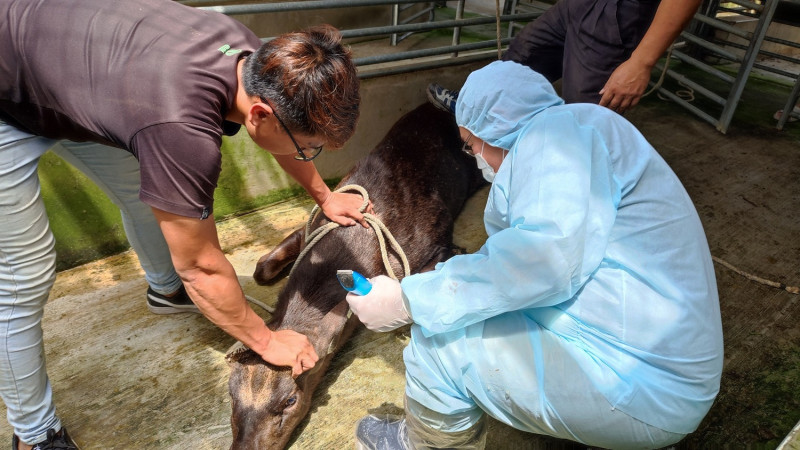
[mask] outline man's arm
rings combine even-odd
[[[312,162],[301,161],[297,160],[291,155],[274,155],[273,156],[285,172],[298,182],[309,194],[320,207],[325,215],[333,221],[345,226],[353,225],[357,222],[366,228],[369,227],[363,215],[359,210],[364,201],[361,195],[335,192],[331,191],[319,174]],[[365,212],[371,212],[373,207],[369,204]]]
[[[650,79],[652,69],[658,60],[692,18],[700,5],[701,0],[662,0],[651,25],[629,59],[621,64],[611,75],[600,93],[602,96],[599,104],[621,113],[637,104],[645,90]]]
[[[203,220],[179,216],[153,208],[154,213],[169,247],[174,265],[183,282],[190,297],[204,315],[218,327],[256,352],[266,361],[279,366],[290,366],[296,376],[314,366],[318,358],[312,345],[304,335],[288,330],[273,332],[267,328],[263,320],[252,309],[245,298],[234,269],[221,250],[213,217]]]

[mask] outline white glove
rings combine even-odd
[[[410,315],[405,306],[400,282],[384,275],[379,275],[369,280],[372,284],[372,288],[368,294],[363,296],[352,293],[347,294],[346,299],[351,309],[365,326],[372,331],[383,332],[390,331],[412,322]]]

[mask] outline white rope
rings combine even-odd
[[[501,29],[500,12],[500,1],[496,0],[496,38],[497,42],[498,60],[502,60],[501,43]]]
[[[800,294],[800,287],[796,286],[788,286],[782,283],[771,281],[746,272],[734,266],[726,261],[712,255],[713,260],[736,273],[750,280],[775,288],[781,289],[793,294]]]
[[[271,306],[269,306],[258,300],[250,296],[245,294],[245,296],[246,300],[258,306],[264,310],[271,314],[275,312],[275,308]]]
[[[672,52],[675,44],[673,43],[669,48],[667,52],[662,70],[658,80],[651,89],[644,93],[641,97],[642,98],[646,97],[661,88],[668,70]],[[681,81],[676,82],[686,89],[677,90],[672,92],[678,97],[688,102],[691,102],[695,100],[694,91],[690,86]],[[660,99],[666,101],[672,101],[670,98],[666,97],[657,91],[656,96]]]
[[[385,225],[375,215],[364,213],[365,218],[375,232],[378,239],[384,266],[389,276],[397,280],[398,278],[391,267],[386,246],[386,238],[390,244],[397,254],[401,261],[405,276],[410,275],[410,267],[406,255],[399,244]],[[309,250],[327,233],[340,225],[334,222],[329,223],[311,232],[311,225],[319,209],[317,204],[310,213],[306,226],[306,246],[298,256],[291,270],[289,276]],[[346,185],[336,190],[336,192],[353,191],[359,192],[364,199],[360,211],[364,211],[369,203],[369,198],[365,189],[358,185]],[[238,340],[226,353],[226,358],[230,358],[249,349]],[[275,311],[274,307],[269,306],[245,294],[247,301],[257,305],[271,314]],[[328,354],[332,353],[335,346],[335,337],[329,345]],[[348,309],[347,318],[353,313]]]
[[[365,219],[373,229],[379,242],[382,259],[387,273],[391,278],[398,280],[391,266],[386,246],[386,238],[390,244],[400,258],[405,276],[410,275],[410,268],[407,257],[399,244],[385,225],[375,215],[364,213]],[[306,245],[297,258],[290,272],[290,276],[299,263],[315,244],[330,231],[341,226],[335,222],[331,222],[311,231],[311,226],[320,206],[315,205],[310,214],[306,226]],[[355,191],[359,192],[364,199],[359,211],[364,212],[369,202],[368,194],[364,188],[358,185],[346,185],[336,190],[336,192]],[[226,353],[227,359],[248,349],[241,342],[236,342]],[[248,300],[273,313],[274,309],[246,295]],[[327,354],[333,353],[336,344],[335,336],[328,346]],[[348,308],[347,319],[351,317],[352,311]]]
[[[669,48],[665,60],[664,65],[662,69],[661,74],[658,80],[652,88],[641,96],[642,98],[646,97],[655,91],[659,89],[662,85],[669,67],[670,58],[674,47],[674,42]],[[662,97],[659,95],[660,99]]]
[[[410,267],[406,255],[399,244],[385,225],[381,222],[379,218],[369,213],[364,213],[364,218],[373,229],[379,242],[382,258],[387,274],[395,280],[399,279],[395,274],[391,266],[388,256],[386,244],[386,239],[388,239],[391,246],[400,258],[405,276],[410,275]],[[311,232],[311,225],[319,209],[319,205],[315,205],[311,212],[306,225],[306,245],[296,260],[290,272],[291,274],[308,251],[323,237],[331,230],[340,226],[338,223],[331,222]],[[359,211],[364,212],[369,202],[369,198],[365,189],[358,185],[353,184],[344,186],[336,190],[336,192],[355,191],[359,192],[364,199]]]

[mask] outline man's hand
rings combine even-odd
[[[292,376],[297,377],[305,371],[314,367],[319,358],[310,342],[306,336],[291,330],[280,330],[271,332],[271,338],[266,350],[261,356],[265,361],[277,366],[287,366],[292,368]]]
[[[366,228],[370,227],[360,210],[363,200],[360,194],[355,194],[332,192],[321,177],[312,162],[307,162],[295,160],[293,155],[272,155],[285,171],[307,191],[329,219],[343,226],[351,226],[359,223]],[[372,213],[372,206],[371,201],[363,212]]]
[[[602,96],[598,105],[604,106],[621,114],[638,104],[639,101],[646,88],[651,76],[651,67],[641,64],[629,59],[621,64],[611,75],[603,88],[600,92]]]
[[[607,107],[621,114],[636,105],[647,88],[652,69],[658,60],[693,17],[702,0],[661,0],[653,20],[647,31],[628,60],[621,64],[611,75],[605,85],[600,91],[601,98],[599,105]]]
[[[373,286],[369,293],[363,296],[351,293],[347,295],[346,299],[351,309],[368,329],[379,332],[390,331],[412,322],[410,315],[404,304],[401,286],[398,281],[384,275],[369,279]]]
[[[331,192],[330,194],[320,206],[320,207],[327,218],[343,226],[351,226],[359,223],[366,228],[370,228],[360,209],[364,201],[360,194],[355,194],[336,192]],[[367,213],[372,213],[372,205],[370,201],[365,211]]]

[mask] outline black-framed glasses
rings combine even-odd
[[[471,138],[474,136],[470,132],[469,136],[464,142],[462,146],[462,151],[470,156],[474,156],[473,152],[472,151],[472,146],[470,143]]]
[[[324,146],[305,148],[300,147],[287,126],[285,124],[278,115],[273,105],[268,100],[263,97],[259,97],[263,102],[268,104],[272,110],[275,117],[287,133],[295,146],[298,153],[298,155],[294,157],[296,160],[311,161],[315,158],[320,155]]]

